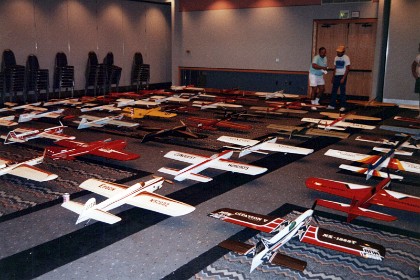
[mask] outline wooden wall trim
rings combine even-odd
[[[253,69],[246,69],[226,68],[214,68],[200,67],[196,67],[178,66],[179,72],[183,70],[204,71],[211,71],[232,72],[239,72],[258,73],[262,73],[281,74],[302,75],[308,75],[308,71],[297,71],[277,70]]]
[[[183,12],[211,10],[232,9],[261,8],[272,7],[297,6],[317,5],[321,5],[321,0],[261,0],[259,1],[251,0],[190,0],[180,0],[179,11]]]

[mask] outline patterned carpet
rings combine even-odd
[[[371,226],[348,224],[326,217],[320,212],[318,216],[319,226],[328,229],[378,243],[386,247],[386,255],[384,261],[379,261],[357,257],[311,245],[293,239],[279,249],[281,253],[306,261],[308,265],[304,271],[300,272],[264,263],[250,274],[251,259],[232,252],[226,254],[197,273],[191,279],[419,279],[420,247],[420,240],[415,238],[416,234],[411,237],[395,229],[389,228],[385,229],[371,228]],[[260,233],[246,242],[254,245],[262,237],[269,238],[270,234]],[[294,210],[285,217],[295,219],[301,212]]]

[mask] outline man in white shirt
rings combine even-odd
[[[332,80],[333,87],[332,88],[330,104],[326,109],[335,109],[336,105],[338,88],[340,88],[340,112],[344,112],[346,109],[346,86],[347,78],[350,68],[350,61],[349,57],[345,53],[345,46],[341,45],[336,49],[337,55],[334,60],[334,66],[335,66],[333,75]]]

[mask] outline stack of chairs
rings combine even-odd
[[[116,89],[116,93],[118,91],[119,82],[121,77],[122,68],[114,65],[114,59],[113,54],[112,52],[108,52],[104,59],[103,63],[106,71],[106,91],[107,93],[111,91],[112,85],[115,85]]]
[[[142,55],[140,52],[136,52],[134,56],[131,75],[131,85],[135,85],[136,87],[136,92],[138,92],[140,88],[141,89],[146,88],[146,90],[149,86],[150,76],[150,65],[148,64],[144,64],[143,61]]]
[[[73,99],[74,91],[74,66],[69,66],[67,60],[66,54],[62,52],[58,52],[56,55],[55,62],[54,75],[53,92],[55,93],[56,90],[58,90],[58,98],[61,98],[61,93],[64,89],[66,92],[69,88],[71,91],[71,96]]]
[[[17,93],[22,91],[23,102],[26,102],[25,97],[25,66],[17,65],[13,50],[7,49],[3,51],[1,67],[0,73],[1,79],[0,77],[1,91],[1,101],[4,105],[6,95],[9,94],[9,102],[17,102]]]
[[[106,72],[106,68],[104,64],[99,64],[97,56],[95,52],[91,51],[88,55],[88,60],[85,75],[86,80],[85,87],[85,95],[87,95],[88,89],[92,88],[94,92],[94,96],[96,97],[98,93],[102,92],[105,96],[107,85]]]
[[[46,95],[45,100],[48,100],[49,94],[49,69],[39,69],[39,63],[37,57],[32,54],[28,56],[26,64],[26,71],[25,78],[26,90],[25,99],[27,99],[30,91],[34,91],[35,102],[37,102],[39,97],[42,90],[44,90]]]

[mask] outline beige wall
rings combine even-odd
[[[144,62],[151,65],[151,83],[170,82],[171,78],[171,36],[170,5],[145,3],[123,0],[2,0],[0,4],[0,52],[9,47],[14,51],[18,64],[24,65],[29,54],[37,55],[41,68],[50,68],[50,76],[52,80],[55,54],[60,51],[65,52],[70,65],[75,65],[75,73],[76,89],[83,89],[85,82],[85,71],[88,52],[93,50],[97,53],[100,63],[108,51],[113,51],[115,65],[121,66],[123,70],[120,85],[128,85],[130,81],[131,68],[134,52],[143,52]]]

